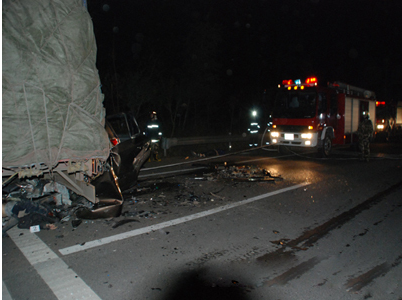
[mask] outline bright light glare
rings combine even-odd
[[[384,129],[384,125],[381,124],[376,126],[378,127],[376,128],[380,129]]]
[[[303,139],[311,139],[312,138],[312,134],[310,133],[302,133],[301,136]]]
[[[273,139],[272,142],[273,143],[277,143],[277,139]]]
[[[279,133],[277,132],[271,132],[271,137],[279,137]]]
[[[311,141],[305,141],[305,145],[311,145]]]
[[[253,110],[255,111],[252,111],[252,116],[255,116],[253,117],[257,116],[257,111]]]

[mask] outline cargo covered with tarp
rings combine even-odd
[[[15,167],[20,168],[44,165],[49,169],[53,168],[61,161],[79,161],[94,158],[105,160],[109,154],[109,141],[104,126],[105,111],[103,105],[103,95],[100,89],[100,81],[96,65],[96,45],[91,18],[81,0],[37,0],[21,1],[5,0],[2,4],[2,153],[2,168]]]

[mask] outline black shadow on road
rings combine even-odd
[[[160,299],[167,300],[180,300],[184,299],[199,300],[206,300],[204,299],[213,300],[251,300],[251,298],[246,294],[250,292],[249,287],[235,280],[231,280],[231,282],[223,285],[217,284],[205,279],[205,270],[199,269],[185,272],[176,277],[172,286]]]

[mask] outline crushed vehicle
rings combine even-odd
[[[40,0],[27,2],[9,1],[4,3],[2,12],[3,22],[2,31],[3,53],[2,78],[2,167],[3,217],[7,215],[11,223],[3,229],[3,233],[17,223],[22,226],[48,224],[55,220],[64,220],[80,218],[98,218],[118,216],[121,212],[123,200],[122,191],[135,184],[139,170],[149,156],[149,140],[141,134],[133,114],[120,114],[106,117],[98,72],[96,66],[96,45],[91,18],[81,1],[72,0],[51,2]]]
[[[113,146],[110,151],[109,161],[107,167],[107,171],[92,179],[92,183],[95,187],[96,193],[98,197],[107,198],[112,198],[130,188],[136,183],[140,169],[150,156],[151,151],[150,140],[141,132],[133,113],[120,113],[106,117],[106,123],[105,128],[108,134],[110,141]]]

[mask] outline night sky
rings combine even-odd
[[[340,81],[377,92],[377,98],[389,102],[402,100],[402,29],[400,16],[402,12],[402,1],[396,0],[383,1],[363,0],[338,1],[332,0],[201,0],[88,0],[88,10],[93,20],[98,49],[97,66],[100,74],[107,112],[112,113],[127,110],[135,111],[140,121],[147,118],[150,110],[157,110],[169,136],[198,135],[225,132],[241,132],[246,125],[249,110],[255,106],[265,113],[269,105],[272,92],[283,79],[304,79],[310,76],[316,76],[321,84],[330,81]]]

